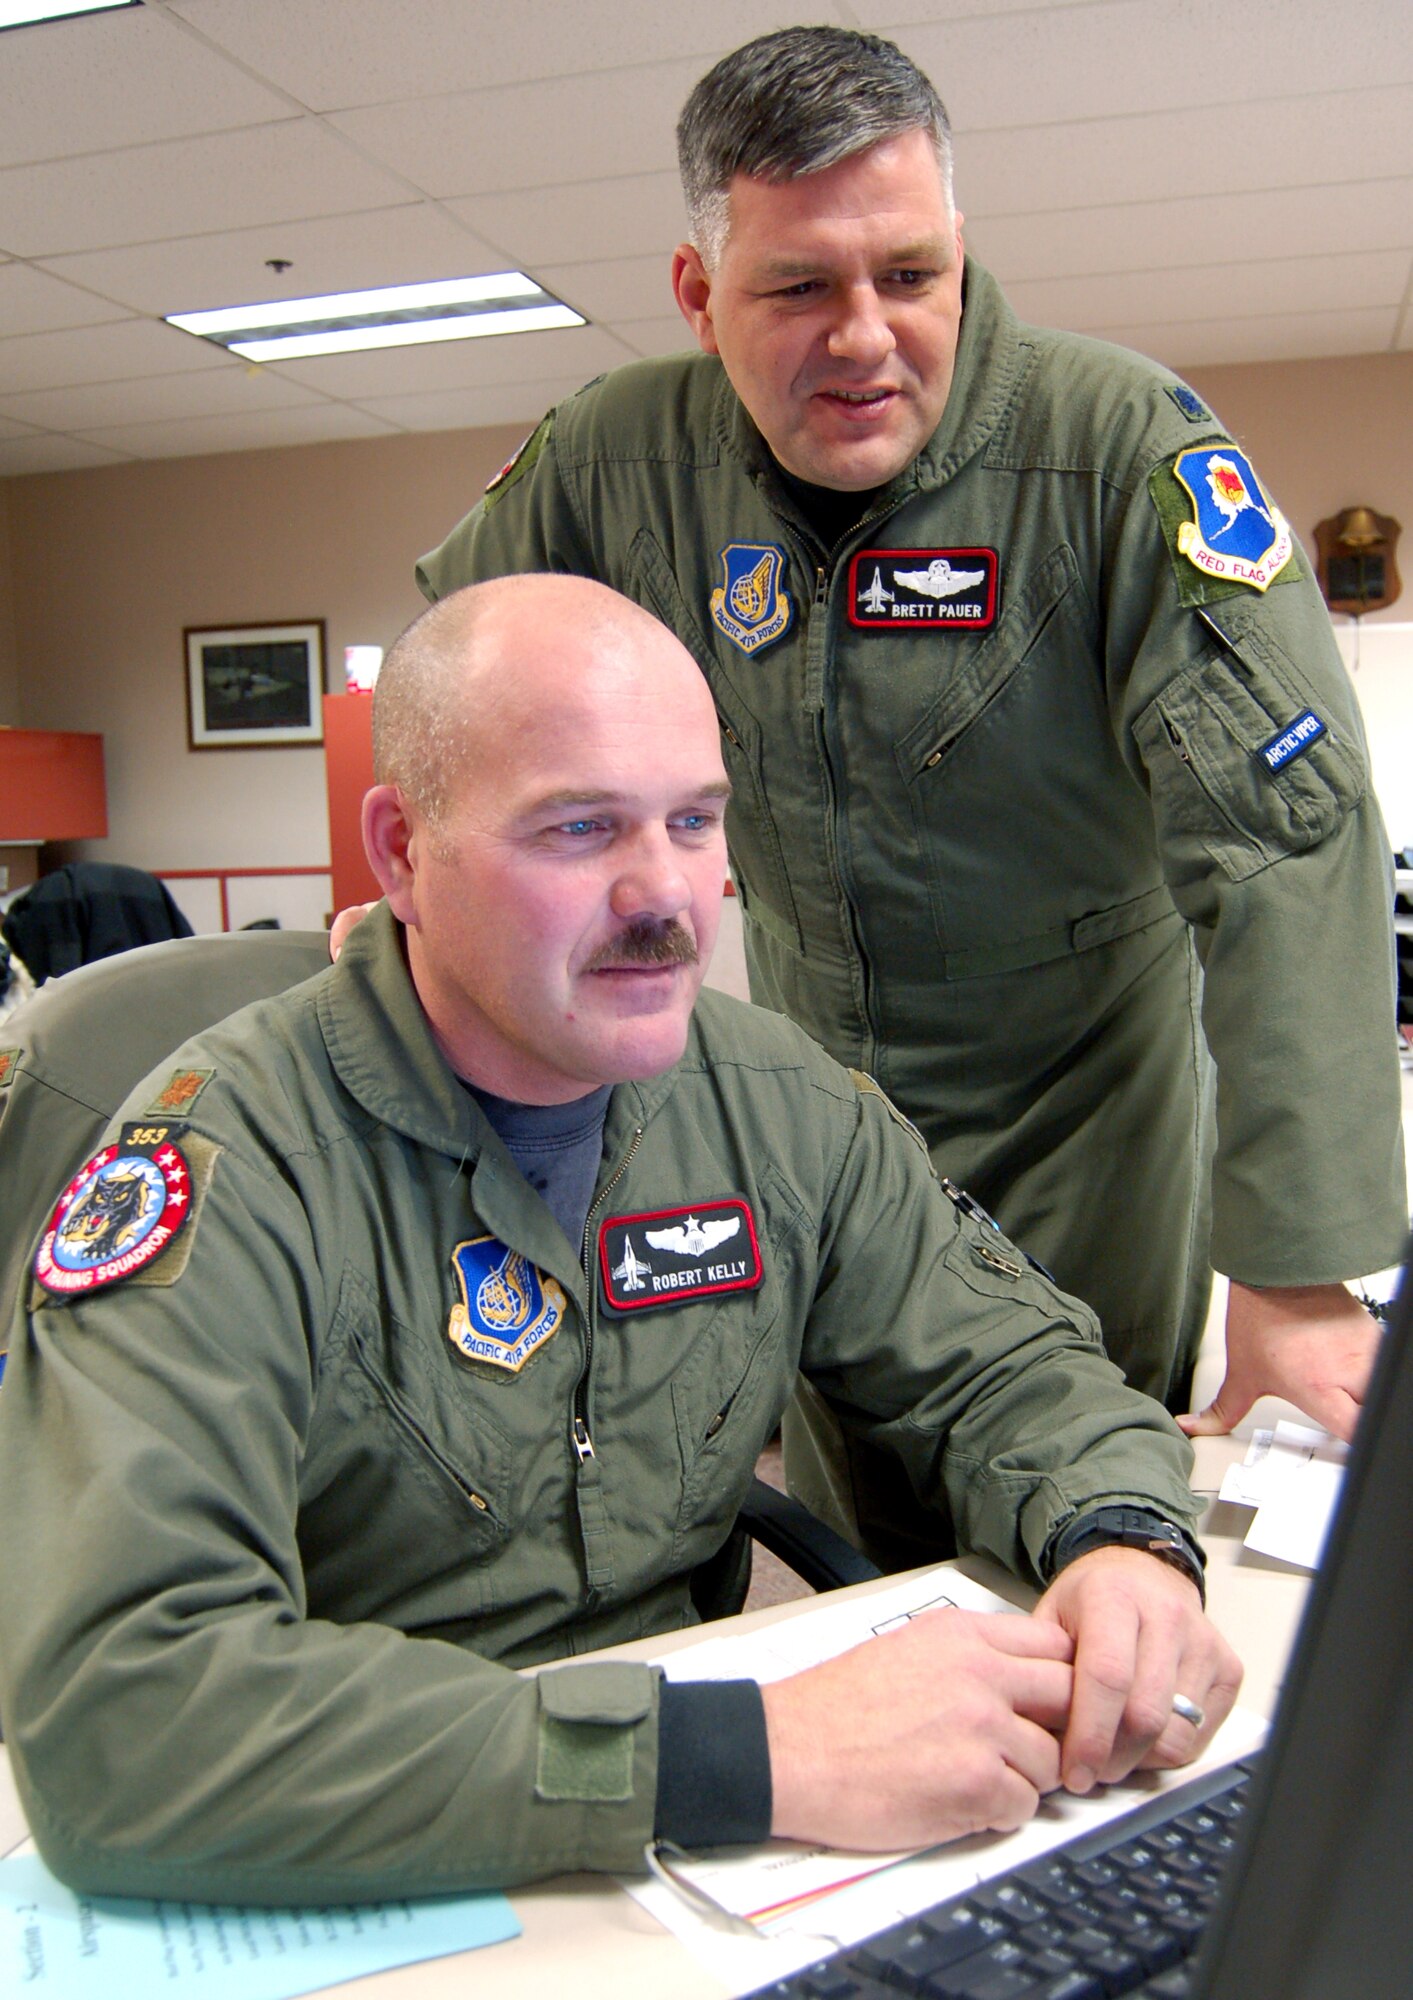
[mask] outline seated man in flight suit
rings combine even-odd
[[[1026,1821],[1045,1792],[1190,1759],[1230,1709],[1241,1668],[1202,1612],[1186,1444],[1160,1406],[1125,1387],[1090,1316],[948,1198],[916,1136],[867,1077],[841,1069],[790,1022],[700,989],[722,905],[726,782],[710,694],[690,656],[652,617],[594,582],[546,575],[479,585],[426,612],[391,652],[379,689],[364,838],[387,898],[328,971],[194,1038],[131,1094],[101,1150],[60,1189],[20,1302],[0,1408],[0,1708],[30,1826],[50,1866],[85,1892],[286,1903],[456,1891],[579,1868],[636,1869],[654,1833],[688,1844],[781,1835],[884,1850]],[[799,1370],[979,1549],[1046,1588],[1032,1617],[933,1614],[782,1683],[666,1686],[649,1665],[584,1661],[525,1678],[511,1670],[692,1623],[691,1576],[720,1549]]]

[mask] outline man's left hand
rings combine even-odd
[[[1341,1283],[1257,1290],[1232,1280],[1226,1320],[1226,1370],[1216,1397],[1202,1412],[1177,1420],[1189,1437],[1230,1432],[1262,1394],[1281,1396],[1340,1439],[1351,1440],[1381,1336],[1379,1326],[1362,1304]]]
[[[1203,1612],[1196,1585],[1169,1564],[1140,1550],[1114,1546],[1097,1548],[1065,1567],[1037,1604],[1034,1616],[1058,1622],[1075,1641],[1074,1693],[1061,1751],[1061,1780],[1071,1792],[1086,1793],[1097,1782],[1116,1782],[1136,1769],[1168,1768],[1189,1762],[1203,1749],[1232,1708],[1243,1674],[1239,1660]],[[1173,1709],[1173,1697],[1179,1694],[1203,1713],[1200,1726]]]

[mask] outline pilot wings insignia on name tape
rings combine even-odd
[[[599,1240],[600,1283],[603,1308],[612,1315],[685,1304],[705,1295],[755,1288],[762,1281],[763,1269],[752,1209],[744,1198],[732,1195],[667,1209],[607,1218],[601,1226]]]

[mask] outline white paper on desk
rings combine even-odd
[[[287,2000],[345,1980],[515,1937],[522,1929],[508,1902],[499,1894],[300,1909],[267,1909],[139,1899],[80,1898],[57,1881],[37,1855],[0,1860],[0,1995],[37,1995],[43,2000],[152,2000],[152,1994],[200,1995],[202,2000]]]
[[[1034,1821],[1011,1835],[976,1836],[893,1862],[865,1878],[760,1927],[755,1937],[732,1935],[705,1922],[677,1895],[657,1881],[623,1881],[622,1886],[734,1994],[744,1994],[953,1896],[959,1895],[1127,1812],[1157,1792],[1177,1786],[1203,1770],[1251,1753],[1265,1738],[1267,1723],[1241,1708],[1231,1714],[1201,1759],[1182,1770],[1152,1775],[1080,1799],[1060,1792],[1045,1800]],[[725,1873],[733,1867],[752,1872],[757,1882],[791,1844],[772,1843],[734,1857],[712,1860],[709,1892],[722,1902]],[[851,1857],[866,1864],[879,1857]],[[693,1868],[693,1879],[708,1882]]]
[[[1257,1430],[1242,1465],[1229,1468],[1219,1498],[1258,1509],[1243,1544],[1254,1551],[1312,1570],[1318,1567],[1330,1521],[1342,1487],[1347,1446],[1322,1429],[1281,1420],[1273,1430]]]
[[[1236,1710],[1198,1765],[1081,1799],[1060,1793],[1045,1801],[1037,1818],[1014,1835],[976,1837],[913,1856],[854,1855],[794,1843],[772,1842],[695,1861],[681,1870],[733,1913],[746,1915],[812,1895],[816,1898],[760,1925],[757,1937],[734,1936],[703,1921],[678,1894],[654,1880],[624,1879],[621,1885],[736,1993],[742,1993],[989,1878],[1129,1809],[1154,1790],[1183,1781],[1199,1769],[1245,1754],[1264,1737],[1264,1721]],[[674,1680],[748,1677],[767,1682],[814,1665],[935,1606],[1013,1614],[1017,1608],[956,1570],[944,1567],[905,1579],[889,1589],[820,1606],[739,1637],[708,1639],[667,1656],[660,1664]]]

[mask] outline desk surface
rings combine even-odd
[[[574,2000],[630,2000],[637,1995],[685,2000],[723,2000],[723,1985],[632,1900],[603,1878],[580,1874],[513,1892],[510,1899],[524,1927],[523,1937],[509,1944],[379,1974],[376,1987],[365,1981],[324,1989],[328,1995],[383,2000],[465,2000],[472,1980],[477,2000],[514,2000],[549,1992],[572,1976]],[[1209,1556],[1208,1593],[1210,1614],[1246,1664],[1242,1704],[1260,1714],[1272,1713],[1309,1581],[1307,1576],[1245,1551],[1240,1544],[1250,1514],[1215,1502],[1201,1531]],[[1229,1438],[1199,1439],[1193,1485],[1200,1494],[1215,1495],[1226,1466],[1244,1456],[1245,1445]],[[22,1838],[23,1826],[7,1763],[0,1763],[0,1854]],[[1032,1594],[992,1564],[965,1557],[958,1567],[1012,1601],[1026,1603]],[[747,1631],[810,1610],[811,1599],[722,1621],[713,1632]],[[701,1637],[697,1631],[612,1649],[620,1657],[651,1658]],[[861,1596],[882,1586],[868,1583],[848,1593]]]

